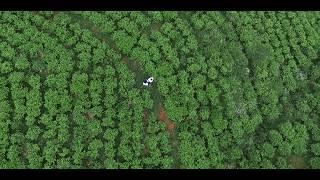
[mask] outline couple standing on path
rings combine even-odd
[[[153,77],[150,77],[144,81],[143,84],[145,86],[150,86],[154,79]]]

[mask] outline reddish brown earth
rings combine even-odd
[[[169,132],[172,145],[175,146],[177,146],[176,138],[174,138],[175,136],[175,131],[176,127],[175,123],[171,121],[168,117],[168,115],[163,106],[160,105],[159,113],[158,115],[159,119],[161,122],[166,124],[167,130]],[[148,116],[148,111],[146,108],[143,113],[143,121],[145,132],[147,132],[148,121],[149,115]],[[149,149],[147,145],[145,143],[143,151],[143,155],[146,156],[149,154]]]
[[[175,124],[168,118],[168,114],[167,113],[163,107],[164,106],[160,106],[159,115],[159,117],[160,121],[165,123],[167,127],[168,132],[171,134],[173,134],[175,131]]]
[[[173,149],[172,153],[173,159],[174,157],[174,162],[173,167],[175,168],[179,168],[180,165],[179,164],[178,146],[178,140],[176,136],[176,125],[173,121],[168,118],[168,114],[167,113],[162,105],[160,105],[159,114],[159,118],[161,122],[165,123],[167,127],[167,131],[169,132],[170,138],[170,143]]]

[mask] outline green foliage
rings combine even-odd
[[[0,30],[0,168],[57,168],[61,169],[76,168],[110,169],[121,168],[266,168],[319,168],[320,131],[319,120],[320,99],[319,28],[319,12],[254,12],[220,11],[205,12],[147,11],[95,11],[60,12],[56,11],[15,12],[0,12],[1,25]],[[148,75],[156,78],[151,86],[146,87],[141,84]]]
[[[313,157],[312,159],[311,157],[310,164],[313,169],[319,169],[320,167],[320,157]]]
[[[113,39],[116,43],[119,49],[121,49],[125,54],[129,54],[130,51],[133,47],[137,40],[133,37],[128,35],[125,31],[121,30],[117,30],[119,31],[115,31],[112,36]]]
[[[10,73],[13,69],[12,64],[8,61],[6,61],[2,63],[1,66],[1,73]]]
[[[320,143],[315,143],[317,144],[312,144],[311,147],[311,151],[314,155],[319,156],[320,156]]]

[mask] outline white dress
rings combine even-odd
[[[154,79],[155,78],[151,77],[147,79],[147,82],[152,83]]]

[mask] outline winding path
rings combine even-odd
[[[153,106],[152,111],[158,115],[158,120],[166,124],[170,139],[170,143],[172,148],[172,156],[174,161],[173,168],[180,168],[180,162],[178,152],[178,140],[176,134],[176,124],[169,119],[166,111],[162,104],[163,99],[155,83],[152,87],[148,89],[150,93],[153,100]],[[115,46],[114,42],[108,41],[106,41],[105,34],[90,22],[89,22],[79,15],[71,12],[67,14],[77,21],[81,21],[79,23],[82,27],[87,29],[91,31],[95,36],[97,38],[103,42],[108,43],[113,50],[118,51]],[[135,60],[130,59],[123,55],[122,62],[127,65],[128,69],[134,73],[136,78],[136,82],[135,87],[140,90],[145,87],[142,84],[143,80],[148,76],[142,69],[140,64]],[[144,132],[145,132],[148,124],[148,113],[150,113],[146,108],[143,113],[143,121],[145,128]],[[148,154],[148,147],[145,147],[143,154]]]

